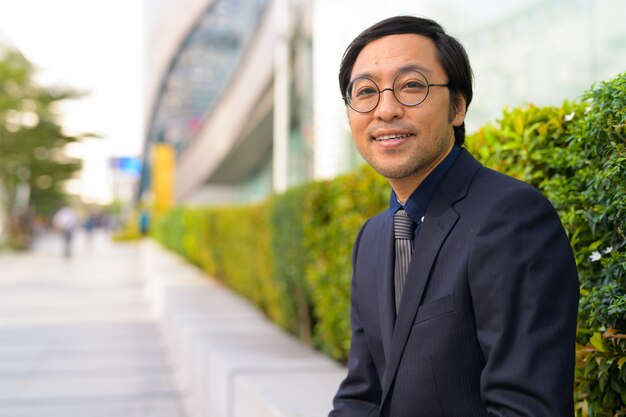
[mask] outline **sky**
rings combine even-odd
[[[91,140],[69,151],[85,160],[82,180],[73,184],[73,191],[103,202],[111,198],[106,191],[106,165],[109,157],[135,156],[141,153],[143,122],[143,29],[142,0],[0,0],[0,32],[39,69],[37,80],[42,85],[60,84],[90,93],[85,98],[68,101],[63,107],[63,127],[71,134],[91,132],[101,135],[103,139]]]

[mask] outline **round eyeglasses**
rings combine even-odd
[[[355,111],[361,113],[368,113],[376,108],[380,100],[380,96],[383,92],[388,90],[392,92],[397,101],[403,105],[413,107],[418,105],[425,101],[429,93],[429,88],[438,86],[443,87],[448,87],[449,83],[441,84],[429,83],[425,75],[418,71],[414,70],[408,70],[398,74],[394,80],[391,88],[387,88],[380,90],[376,83],[371,79],[367,77],[359,77],[350,82],[346,90],[346,94],[343,98],[347,105]]]

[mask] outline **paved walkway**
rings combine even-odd
[[[21,254],[0,254],[0,417],[185,417],[182,405],[182,394],[174,384],[176,370],[166,352],[156,314],[146,295],[144,277],[141,266],[142,246],[137,244],[112,244],[105,235],[96,235],[90,240],[78,235],[75,243],[74,257],[63,259],[60,237],[53,235],[40,239],[33,252]]]

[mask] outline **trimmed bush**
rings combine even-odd
[[[302,221],[302,214],[307,195],[310,187],[304,186],[289,190],[281,196],[273,200],[273,207],[270,211],[270,218],[272,229],[271,248],[275,266],[274,278],[285,296],[280,302],[284,311],[285,321],[282,326],[308,343],[310,343],[314,324],[313,303],[311,297],[311,291],[306,281],[306,272],[309,262],[309,257],[304,244],[304,225]]]
[[[344,175],[332,181],[311,184],[302,215],[301,221],[304,226],[304,237],[303,246],[309,261],[305,271],[307,283],[311,289],[316,324],[313,330],[315,346],[335,359],[342,361],[346,359],[350,341],[350,322],[349,318],[350,304],[349,294],[350,290],[352,245],[360,228],[367,219],[387,207],[390,191],[386,180],[377,174],[369,167],[364,167],[350,175]]]

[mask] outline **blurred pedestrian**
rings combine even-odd
[[[86,239],[88,244],[91,244],[93,237],[94,231],[97,225],[97,218],[95,213],[90,213],[86,218],[83,225],[85,231]]]
[[[62,233],[64,242],[64,256],[69,259],[72,255],[72,243],[75,230],[79,224],[79,217],[75,209],[70,206],[65,206],[56,213],[53,218],[53,226]]]
[[[139,225],[140,233],[142,237],[147,235],[149,231],[149,224],[150,220],[148,212],[146,210],[142,210],[140,214],[139,221]]]

